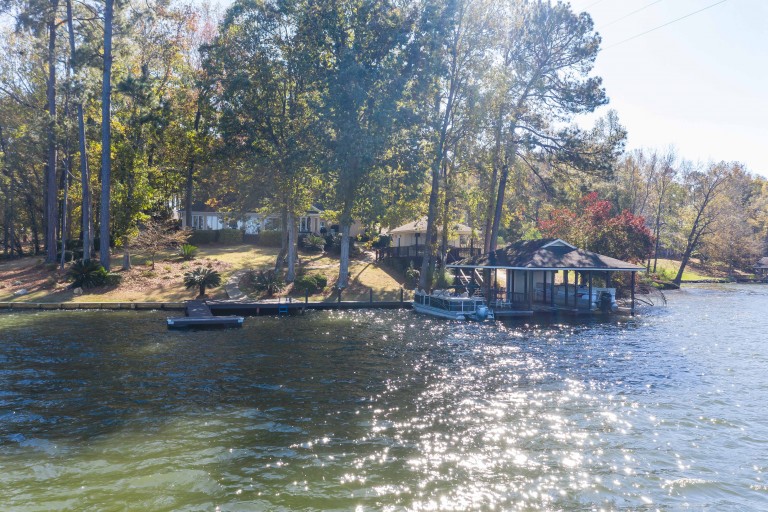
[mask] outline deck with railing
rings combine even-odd
[[[409,246],[386,247],[377,250],[377,260],[400,258],[422,258],[425,254],[425,245]],[[466,247],[449,247],[447,258],[447,262],[452,263],[464,259],[481,255],[482,248]]]

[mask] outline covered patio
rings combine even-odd
[[[469,258],[447,266],[455,275],[454,285],[458,288],[466,288],[470,293],[481,294],[488,302],[497,317],[532,315],[536,312],[562,311],[574,314],[591,314],[595,312],[614,312],[619,310],[615,300],[616,289],[612,285],[612,275],[617,272],[630,272],[630,304],[627,313],[634,315],[635,307],[634,293],[636,272],[645,271],[644,267],[581,249],[559,239],[541,239],[517,242],[480,257]]]

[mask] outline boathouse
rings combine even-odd
[[[482,256],[469,258],[446,266],[454,272],[456,286],[465,288],[474,293],[483,295],[498,317],[531,315],[535,312],[564,311],[575,314],[587,314],[597,310],[617,311],[613,278],[615,273],[629,273],[630,304],[627,312],[634,314],[634,292],[636,272],[643,271],[644,267],[578,248],[560,239],[538,239],[517,242]]]

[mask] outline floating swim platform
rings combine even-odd
[[[245,318],[241,316],[214,316],[208,305],[204,301],[196,300],[187,302],[185,317],[167,317],[167,324],[168,328],[205,327],[242,327]]]

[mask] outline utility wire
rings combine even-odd
[[[645,9],[663,1],[664,0],[657,0],[655,1],[627,14],[608,23],[599,27],[598,26],[598,31],[606,27],[610,26],[631,16],[635,14],[644,10]]]
[[[581,10],[586,10],[602,2],[604,0],[598,0],[588,5]]]
[[[687,14],[681,17],[668,22],[636,35],[628,38],[606,47],[603,49],[606,50],[618,46],[625,43],[672,24],[687,18],[711,8],[723,3],[728,0],[721,0],[708,6],[693,12]]]

